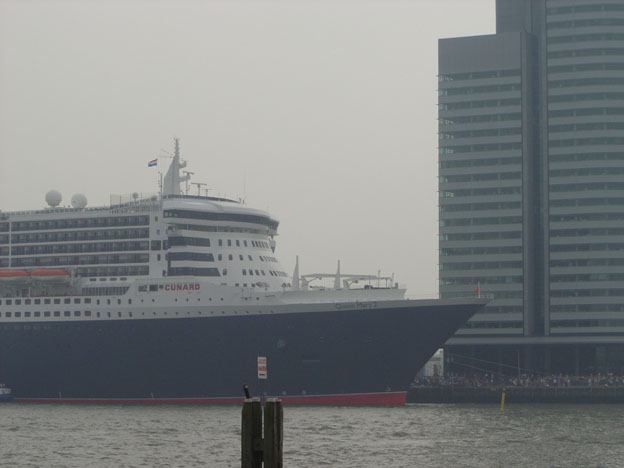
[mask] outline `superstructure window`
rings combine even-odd
[[[173,261],[176,260],[204,261],[210,262],[214,262],[214,258],[213,254],[207,253],[185,252],[170,252],[168,255],[168,259]]]
[[[168,276],[220,276],[219,270],[216,268],[206,268],[184,267],[173,267],[168,269]]]
[[[201,219],[217,221],[224,221],[241,222],[255,224],[260,224],[266,226],[271,229],[277,230],[279,223],[276,221],[264,216],[256,215],[232,213],[221,213],[187,210],[164,210],[164,217],[172,217],[192,219]],[[228,245],[232,245],[230,240]]]
[[[177,236],[173,237],[169,237],[169,247],[182,246],[201,246],[210,247],[210,239],[206,238],[202,238],[181,236]]]

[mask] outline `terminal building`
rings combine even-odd
[[[440,297],[447,298],[472,293],[492,298],[485,311],[474,317],[445,344],[447,369],[459,373],[487,369],[510,373],[522,369],[559,373],[623,372],[624,368],[624,0],[496,0],[496,34],[439,40],[439,263]]]

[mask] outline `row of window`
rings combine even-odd
[[[479,247],[457,248],[444,248],[440,249],[440,256],[444,257],[449,256],[474,255],[483,255],[506,254],[515,254],[522,253],[522,246],[500,246],[498,247]]]
[[[494,217],[472,218],[445,219],[441,219],[439,223],[441,227],[467,226],[486,225],[522,224],[522,216],[504,216],[502,217]]]
[[[452,140],[458,138],[473,138],[482,137],[503,136],[518,135],[522,134],[522,127],[512,127],[510,128],[504,128],[486,129],[465,131],[447,132],[439,132],[439,140]]]
[[[228,247],[233,246],[239,247],[243,246],[244,247],[248,247],[248,240],[230,239],[226,239],[225,241],[222,239],[218,239],[218,246],[222,247],[226,245],[226,242]],[[262,241],[250,240],[249,243],[252,247],[259,248],[268,249],[270,248],[268,242]]]
[[[183,252],[170,252],[166,256],[167,260],[174,261],[183,261],[181,260],[197,261],[214,262],[214,258],[213,254],[209,253]]]
[[[582,313],[591,312],[624,312],[624,303],[617,303],[615,304],[575,304],[553,305],[550,306],[550,311],[553,312],[584,312]]]
[[[565,43],[584,42],[607,41],[624,41],[624,33],[592,33],[590,34],[578,34],[555,37],[549,37],[548,41],[550,45],[551,44],[560,44]]]
[[[578,184],[580,183],[568,184],[552,184],[549,189],[552,192],[571,192],[594,191],[607,191],[624,190],[624,182],[595,182],[591,183],[586,183]]]
[[[589,138],[576,138],[572,139],[552,140],[549,141],[549,145],[552,147],[564,147],[579,146],[612,145],[624,145],[624,138],[620,137],[591,137]]]
[[[167,218],[204,219],[202,220],[219,221],[244,222],[247,223],[260,224],[276,231],[279,223],[271,218],[259,215],[212,212],[188,210],[172,210],[165,210],[163,215]]]
[[[620,221],[624,220],[624,213],[584,213],[582,214],[552,215],[550,217],[550,222],[559,222],[582,221]]]
[[[598,107],[596,108],[576,108],[572,109],[552,110],[548,112],[549,118],[583,116],[610,115],[624,115],[624,108],[620,107]]]
[[[520,98],[506,98],[504,99],[490,99],[484,100],[464,101],[448,103],[439,103],[438,110],[444,111],[449,110],[472,109],[494,107],[499,107],[518,106],[522,103]]]
[[[80,277],[108,277],[137,276],[149,275],[149,266],[145,265],[125,265],[123,266],[95,267],[80,267],[76,269],[76,274]]]
[[[595,206],[613,206],[624,205],[624,198],[589,198],[585,199],[574,199],[552,200],[550,202],[550,207],[568,207]]]
[[[604,281],[620,281],[624,280],[624,273],[594,273],[590,274],[577,274],[555,275],[550,275],[550,283],[567,282],[581,282]]]
[[[255,275],[259,277],[261,273],[264,276],[266,276],[264,270],[252,269],[244,269],[243,268],[242,273],[245,277],[248,273],[251,276],[253,276],[255,270]],[[283,272],[284,271],[269,270],[269,274],[272,276],[281,277],[288,277],[287,273]]]
[[[481,188],[459,189],[444,191],[440,191],[440,198],[466,197],[477,196],[505,195],[522,194],[522,186],[513,186],[511,187],[499,187]]]
[[[553,133],[562,132],[590,131],[601,130],[620,130],[624,129],[624,122],[593,122],[591,123],[582,123],[570,124],[550,125],[549,128],[549,132]]]
[[[502,92],[519,91],[523,88],[520,83],[509,84],[487,85],[466,87],[448,88],[443,88],[438,90],[438,96],[445,96],[466,95],[483,93]]]
[[[111,254],[109,255],[78,255],[51,257],[47,256],[39,257],[18,257],[12,259],[11,264],[14,267],[27,267],[50,266],[85,265],[109,264],[126,263],[145,263],[149,262],[149,254]]]
[[[616,3],[605,3],[599,4],[586,4],[566,6],[549,7],[546,11],[549,16],[552,15],[576,13],[582,13],[602,11],[624,11],[624,5]]]
[[[575,328],[598,327],[624,327],[624,319],[590,319],[586,320],[551,320],[551,328],[557,328],[568,327]]]
[[[548,69],[549,73],[555,74],[558,73],[575,72],[598,71],[617,71],[624,70],[624,63],[578,63],[580,64],[566,65],[559,65],[549,66]]]
[[[472,276],[470,277],[442,278],[440,280],[440,286],[450,286],[465,285],[475,287],[478,283],[481,287],[481,292],[484,292],[483,285],[491,284],[519,284],[523,282],[523,276],[482,276],[480,277]],[[511,291],[514,293],[519,293],[519,295],[514,297],[522,297],[522,291]],[[500,298],[500,291],[496,291],[496,296],[494,297]]]
[[[480,203],[458,204],[450,204],[440,205],[439,210],[441,212],[456,212],[471,211],[511,209],[521,209],[521,202],[498,202]]]
[[[60,229],[77,229],[95,227],[133,226],[140,226],[149,225],[149,216],[117,216],[115,217],[99,217],[71,219],[63,219],[32,221],[13,222],[11,228],[12,232],[19,231],[49,230]]]
[[[210,268],[188,267],[170,267],[167,271],[167,276],[206,276],[217,277],[221,276],[217,268]]]
[[[624,174],[624,167],[590,167],[588,168],[558,169],[554,169],[550,170],[549,174],[551,178],[558,177],[562,177],[593,176],[599,176],[622,175]],[[623,139],[622,138],[624,144],[624,137]]]
[[[562,290],[550,290],[550,296],[559,298],[566,297],[620,297],[624,296],[624,289],[619,288],[615,289],[582,289],[574,288],[576,289]]]
[[[463,116],[456,116],[440,118],[438,121],[441,126],[459,124],[482,123],[490,122],[509,121],[516,121],[521,120],[522,114],[518,112],[516,113],[502,113],[481,115]]]
[[[486,294],[488,298],[499,299],[522,299],[523,295],[522,291],[496,291],[494,292],[488,291],[483,294]],[[465,297],[466,292],[460,293],[440,293],[441,298]],[[462,285],[470,287],[470,293],[473,289],[472,283],[462,283]],[[441,281],[441,286],[445,286],[442,283]],[[484,288],[481,288],[482,293]],[[506,283],[503,280],[502,283]]]
[[[484,173],[473,174],[455,175],[443,175],[439,176],[439,183],[476,182],[499,180],[512,180],[521,178],[521,172],[517,171],[512,172],[506,172]]]
[[[510,143],[496,143],[484,144],[464,145],[440,147],[439,150],[439,154],[443,155],[444,154],[469,153],[476,152],[501,151],[518,150],[522,149],[522,142],[512,142]]]
[[[206,238],[191,237],[181,236],[173,236],[168,238],[169,247],[190,246],[210,247],[211,245],[210,239]]]
[[[624,48],[615,47],[617,48],[600,48],[578,49],[558,51],[552,51],[548,52],[548,58],[551,59],[577,57],[602,56],[619,56],[624,55]]]
[[[206,232],[217,232],[240,233],[262,234],[266,231],[257,229],[249,228],[226,226],[213,226],[199,225],[189,224],[173,223],[169,223],[169,227],[170,226],[176,229],[182,230],[186,230]]]
[[[523,236],[521,231],[504,231],[500,232],[485,232],[463,233],[456,233],[440,234],[440,241],[472,241],[508,239],[519,239]]]
[[[445,74],[440,74],[437,81],[441,82],[463,80],[482,79],[497,78],[515,76],[520,76],[520,69],[508,69],[504,70],[499,70],[483,71],[463,73]]]
[[[79,231],[64,231],[41,233],[19,234],[11,234],[11,244],[34,243],[61,242],[79,241],[129,239],[145,238],[149,238],[149,229],[117,229],[115,230]],[[0,244],[7,244],[9,241],[8,235],[0,235]]]
[[[599,251],[624,251],[624,243],[600,243],[590,242],[592,243],[576,244],[555,244],[550,246],[550,251],[554,253],[559,252],[576,252]]]
[[[624,228],[585,228],[583,229],[554,229],[550,230],[550,237],[574,237],[597,236],[619,236],[624,235]]]
[[[182,236],[170,236],[168,243],[170,247],[179,246],[198,246],[209,247],[211,246],[211,242],[209,238]],[[217,243],[219,247],[227,246],[230,247],[236,246],[237,247],[248,247],[248,245],[258,248],[269,249],[268,243],[263,241],[249,241],[249,245],[247,240],[233,239],[218,239]]]
[[[624,98],[624,93],[618,92],[600,92],[584,93],[572,92],[571,94],[549,95],[548,99],[549,103],[554,103],[592,101],[596,101],[600,100],[614,102],[612,101],[623,100]]]
[[[33,317],[37,318],[42,316],[45,317],[62,317],[68,317],[72,316],[72,311],[64,311],[61,315],[61,311],[52,311],[54,312],[46,311],[41,312],[39,311],[32,312],[32,316],[30,311],[25,311],[23,315],[26,318]],[[5,312],[4,315],[5,318],[11,318],[13,317],[18,318],[22,317],[23,312],[17,311],[15,312]],[[75,317],[79,317],[82,315],[81,311],[73,311],[73,316]],[[91,311],[84,311],[84,317],[91,317]],[[4,313],[0,312],[0,317],[1,319]]]
[[[548,30],[555,29],[564,29],[599,26],[615,26],[624,25],[624,18],[611,17],[613,18],[594,18],[574,19],[559,21],[548,22],[547,26]]]
[[[468,270],[495,269],[518,269],[522,268],[522,261],[502,261],[500,262],[470,262],[448,263],[441,263],[439,269],[444,271],[453,270],[461,270],[459,271]]]
[[[523,162],[521,157],[508,157],[506,158],[486,158],[480,159],[458,160],[444,160],[440,161],[439,166],[442,169],[448,169],[468,167],[484,167],[504,165],[519,165]]]
[[[87,304],[91,304],[91,298],[80,298],[82,297],[68,298],[67,297],[62,299],[60,298],[38,298],[32,299],[28,298],[22,299],[8,299],[4,300],[4,305],[10,306],[13,305],[32,305],[30,304],[38,305],[43,304],[47,305],[52,304],[80,304],[82,303]],[[0,298],[0,305],[3,305],[3,300]]]
[[[128,241],[126,242],[112,242],[69,244],[55,244],[33,245],[19,246],[11,248],[11,255],[15,256],[26,255],[38,255],[53,254],[76,253],[100,252],[123,251],[138,251],[149,250],[149,243],[146,241]],[[8,255],[8,248],[0,248],[0,255]]]
[[[558,267],[581,267],[604,266],[624,266],[624,258],[602,258],[598,259],[570,259],[550,260],[549,264],[551,268]]]

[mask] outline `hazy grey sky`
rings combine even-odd
[[[397,282],[407,285],[409,296],[429,297],[437,295],[437,39],[495,32],[495,0],[328,1],[318,0],[262,1],[122,0],[106,1],[0,0],[0,209],[6,211],[42,208],[46,191],[53,188],[62,192],[66,204],[74,193],[85,193],[91,206],[108,204],[110,194],[157,191],[158,170],[146,165],[164,149],[172,151],[173,136],[181,137],[181,150],[197,182],[206,182],[214,195],[246,196],[248,205],[268,210],[281,221],[276,254],[290,273],[299,254],[302,273],[335,271],[336,259],[341,259],[343,273],[395,273]],[[161,159],[159,169],[164,170],[167,159]]]

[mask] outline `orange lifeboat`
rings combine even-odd
[[[60,283],[68,281],[70,277],[70,273],[64,269],[39,269],[31,271],[30,277],[36,280],[54,283]]]
[[[24,270],[9,270],[3,269],[5,270],[0,270],[0,282],[9,283],[16,283],[25,282],[29,277],[28,271]]]

